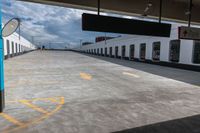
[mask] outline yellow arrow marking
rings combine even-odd
[[[137,75],[132,73],[127,72],[123,72],[124,75],[132,76],[133,77],[138,78],[141,77]]]
[[[1,116],[10,122],[15,124],[19,126],[21,126],[25,124],[23,123],[22,123],[17,120],[11,116],[7,114],[4,113],[0,113],[0,117]]]
[[[80,73],[80,77],[83,79],[87,80],[91,80],[92,78],[93,77],[89,74],[85,73]]]

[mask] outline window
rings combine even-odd
[[[200,41],[196,41],[194,42],[194,46],[193,59],[193,63],[195,63],[200,64]]]
[[[20,49],[20,44],[18,45],[19,53],[21,52]]]
[[[94,54],[96,54],[96,49],[94,49]]]
[[[10,53],[10,43],[8,39],[7,41],[7,54],[9,57]]]
[[[130,60],[133,60],[134,58],[135,49],[135,45],[130,45]]]
[[[142,43],[141,45],[140,43],[140,59],[145,60],[146,52],[146,43]]]
[[[97,50],[97,55],[99,55],[99,47]]]
[[[107,56],[107,48],[105,48],[105,56]]]
[[[154,60],[159,61],[160,59],[160,46],[161,42],[154,42],[153,45],[152,58]]]
[[[116,46],[115,49],[115,58],[118,58],[118,46]]]
[[[20,54],[20,44],[18,44],[18,51]]]
[[[16,49],[15,53],[17,53],[18,52],[17,43],[15,43],[15,51]]]
[[[14,42],[12,42],[12,56],[14,56]]]
[[[179,62],[180,50],[180,40],[173,40],[171,41],[170,42],[170,56],[169,54],[170,58],[169,56],[170,61],[175,62]]]
[[[103,48],[101,48],[101,55],[103,55]]]
[[[110,47],[109,54],[111,58],[112,56],[112,47]]]
[[[126,50],[126,46],[122,46],[122,58],[126,57],[125,56]]]

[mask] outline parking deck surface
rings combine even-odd
[[[196,72],[177,69],[135,62],[105,57],[101,57],[86,55],[78,53],[66,51],[36,51],[9,59],[5,61],[5,80],[6,102],[6,108],[4,113],[0,114],[0,132],[3,133],[11,132],[16,133],[102,133],[119,132],[124,133],[128,132],[139,133],[159,133],[163,132],[167,133],[200,132],[200,73]]]

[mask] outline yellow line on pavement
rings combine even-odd
[[[58,106],[52,111],[47,114],[46,114],[43,116],[39,118],[34,119],[32,122],[29,122],[22,125],[16,128],[10,130],[6,130],[5,133],[13,133],[18,130],[24,128],[25,128],[31,125],[31,124],[35,124],[39,123],[43,120],[46,119],[57,112],[61,109],[65,102],[65,101],[64,97],[60,97],[59,99],[60,99],[58,102]]]
[[[59,102],[55,99],[59,99],[61,97],[53,97],[49,98],[40,98],[26,99],[20,99],[22,100],[20,101],[25,100],[30,102],[37,101],[46,101]],[[12,101],[6,101],[6,103],[18,103],[20,100],[14,100]]]
[[[0,117],[1,116],[10,122],[15,124],[19,126],[25,125],[11,116],[7,114],[3,113],[0,113]]]
[[[123,72],[124,75],[132,76],[133,77],[138,78],[141,77],[137,75],[132,73],[127,72]]]
[[[91,80],[92,78],[92,76],[90,74],[84,73],[81,72],[80,75],[81,78],[87,80]]]
[[[27,100],[19,100],[19,102],[30,107],[35,110],[42,113],[47,114],[49,113],[45,110],[31,103]]]
[[[53,98],[49,98],[48,100],[54,103],[58,103],[58,101],[57,100]]]

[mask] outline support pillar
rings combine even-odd
[[[4,52],[3,47],[4,49],[3,44],[3,39],[0,31],[0,113],[1,111],[2,113],[5,106],[5,102],[4,87]],[[0,3],[0,30],[1,32],[2,30],[2,16],[1,7],[2,3]]]
[[[4,92],[4,66],[3,61],[4,63],[4,57],[3,46],[2,37],[0,37],[0,112],[3,112],[3,110],[5,106],[5,100],[4,95],[5,97]]]

